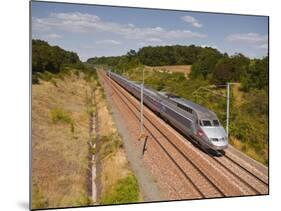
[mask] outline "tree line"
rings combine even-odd
[[[130,50],[127,54],[122,56],[108,57],[97,57],[89,58],[87,62],[95,64],[100,64],[117,65],[120,59],[124,59],[125,56],[129,57],[138,56],[139,62],[145,65],[152,66],[175,65],[183,65],[185,64],[190,65],[194,63],[197,59],[199,54],[201,53],[204,48],[197,46],[193,45],[187,46],[176,45],[174,46],[157,46],[153,47],[151,46],[147,46],[142,48],[137,52],[134,50]]]
[[[81,65],[81,62],[77,54],[74,52],[67,51],[63,49],[58,46],[50,46],[47,41],[33,39],[32,42],[32,73],[34,74],[38,72],[42,72],[47,71],[53,73],[57,73],[59,72],[67,66],[72,65],[77,65],[77,66]]]
[[[114,67],[116,71],[121,72],[134,68],[141,65],[153,66],[176,65],[192,65],[190,76],[191,79],[201,78],[210,81],[210,83],[218,85],[226,84],[228,82],[241,82],[243,91],[248,91],[251,89],[262,89],[268,86],[268,56],[260,59],[251,59],[240,53],[231,56],[226,53],[221,53],[216,49],[209,47],[202,47],[193,45],[187,46],[173,45],[175,46],[158,46],[154,47],[150,46],[141,48],[138,52],[131,50],[125,55],[112,57],[97,57],[89,58],[86,62],[93,64],[105,64],[111,67]]]

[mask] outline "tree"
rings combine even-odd
[[[173,46],[154,46],[156,47],[149,46],[141,48],[137,53],[141,63],[145,65],[154,66],[175,65],[193,64],[196,60],[198,56],[201,52],[203,48],[201,47],[196,46],[192,45],[188,46],[175,45]]]
[[[48,71],[52,73],[58,73],[61,69],[63,67],[66,65],[80,64],[81,62],[77,54],[73,52],[63,50],[63,49],[57,46],[50,46],[46,41],[40,40],[32,40],[32,73]]]
[[[241,77],[242,88],[244,91],[248,91],[253,88],[260,89],[268,87],[269,74],[268,67],[268,56],[261,59],[254,59],[250,61],[247,71],[243,73],[243,74]]]
[[[211,79],[212,83],[219,84],[225,84],[228,82],[239,82],[242,74],[247,71],[248,65],[250,60],[248,58],[241,54],[236,54],[236,55],[229,57],[226,55],[221,58],[214,67]]]
[[[207,47],[206,49],[205,47],[199,55],[198,58],[194,64],[192,66],[190,77],[192,78],[196,78],[200,76],[200,75],[204,77],[204,79],[206,79],[208,74],[212,73],[213,70],[217,62],[222,56],[222,54],[218,51],[215,49]]]

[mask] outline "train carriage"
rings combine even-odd
[[[201,147],[205,148],[209,148],[213,150],[221,150],[226,149],[228,145],[228,141],[225,130],[220,123],[215,113],[202,106],[201,106],[190,101],[173,95],[162,92],[158,92],[154,90],[144,86],[143,95],[144,104],[172,125],[186,135],[194,138]],[[115,73],[108,71],[107,75],[115,81],[125,89],[133,95],[140,100],[141,96],[141,86]]]

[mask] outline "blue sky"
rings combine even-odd
[[[101,6],[39,2],[32,2],[32,38],[46,40],[52,45],[58,45],[64,49],[73,51],[78,53],[79,57],[84,61],[91,57],[98,56],[113,56],[125,54],[131,49],[137,50],[143,46],[176,45],[189,45],[208,46],[216,48],[222,52],[227,52],[228,54],[241,53],[252,58],[256,57],[260,58],[268,54],[268,18],[261,16],[251,16],[233,15],[178,11],[147,9],[126,8]]]

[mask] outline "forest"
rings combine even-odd
[[[65,67],[71,65],[81,65],[81,62],[77,54],[77,53],[64,50],[58,46],[50,46],[46,41],[33,39],[32,42],[32,73],[48,71],[52,73],[57,73]]]
[[[193,101],[215,111],[224,125],[226,120],[226,92],[225,86],[227,82],[235,83],[232,87],[231,91],[230,122],[230,143],[235,147],[268,166],[268,123],[269,107],[268,103],[269,87],[269,60],[268,56],[261,58],[249,58],[240,53],[230,55],[221,52],[214,48],[206,47],[205,48],[192,45],[186,46],[174,45],[176,46],[158,46],[154,47],[150,46],[141,48],[137,51],[131,49],[126,55],[111,57],[94,57],[87,60],[87,63],[98,65],[104,65],[114,71],[136,81],[141,81],[141,73],[144,68],[145,74],[144,80],[146,85],[158,90],[171,92],[185,98]],[[152,69],[149,70],[145,67],[163,66],[165,65],[192,65],[190,74],[186,78],[183,73],[171,73],[167,71],[159,71]]]

